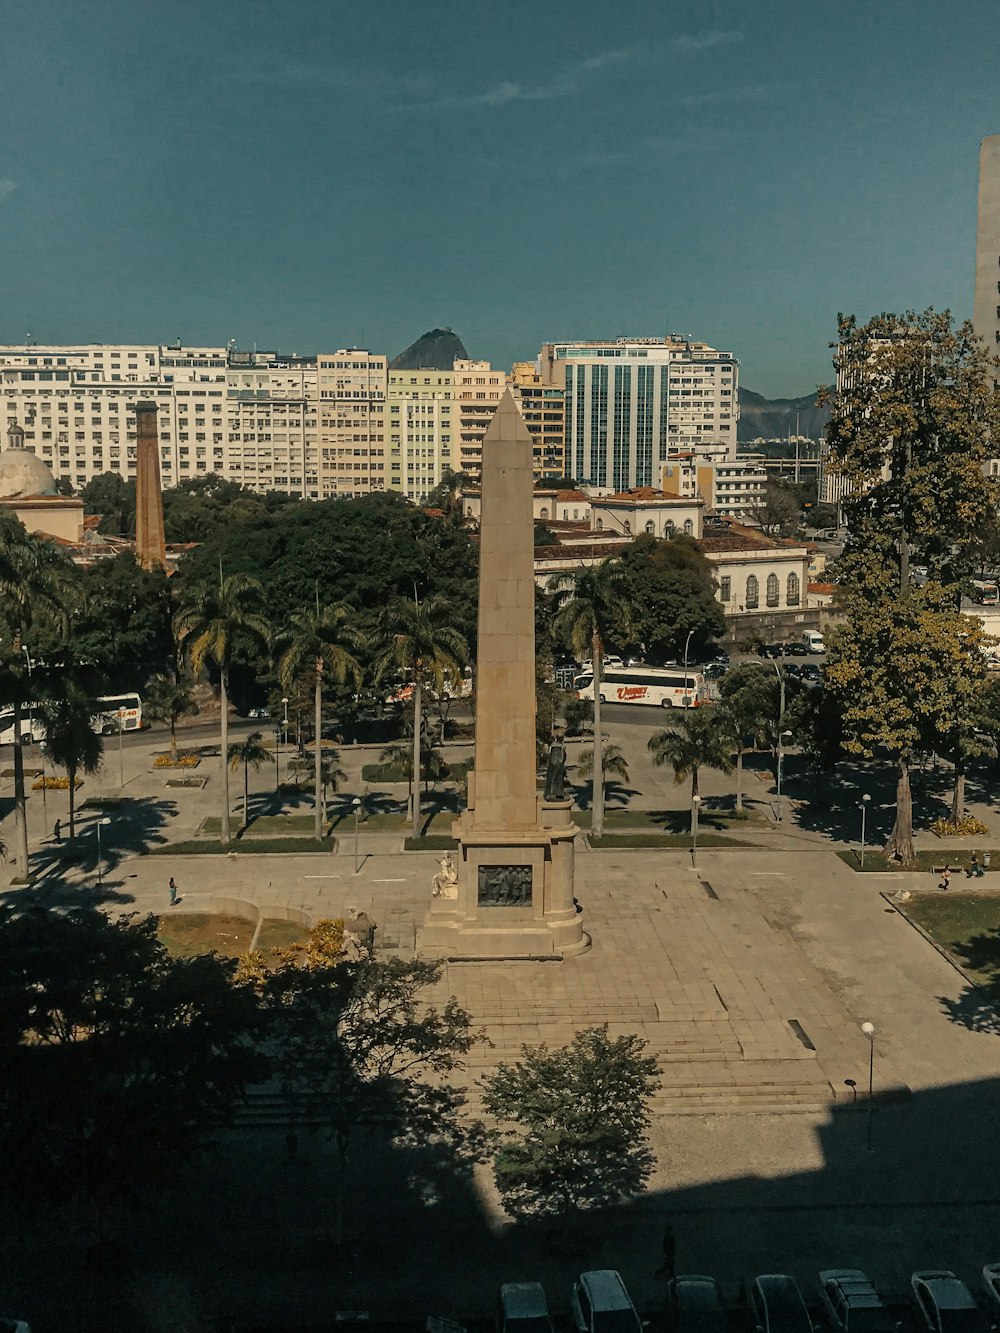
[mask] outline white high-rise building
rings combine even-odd
[[[706,344],[672,335],[664,338],[624,338],[606,341],[554,342],[541,347],[540,370],[543,382],[565,388],[565,455],[567,472],[582,481],[619,490],[656,484],[666,459],[695,450],[700,456],[735,459],[738,415],[738,363],[731,353],[718,351]]]
[[[42,458],[56,476],[79,488],[104,471],[135,476],[135,402],[143,399],[157,402],[161,474],[165,486],[212,472],[261,492],[273,489],[308,498],[357,495],[384,488],[385,475],[385,410],[387,359],[354,349],[305,358],[270,352],[242,352],[226,347],[195,348],[179,345],[0,346],[0,390],[5,428],[16,421],[24,428],[25,446]]]

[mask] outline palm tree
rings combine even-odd
[[[270,641],[270,628],[261,611],[262,586],[255,578],[242,574],[223,576],[221,566],[219,582],[194,586],[188,590],[175,619],[175,628],[183,651],[188,658],[193,675],[197,677],[209,661],[217,668],[220,679],[221,728],[220,767],[222,783],[221,842],[228,843],[231,839],[228,744],[228,686],[230,669],[236,649],[252,650],[266,647]]]
[[[293,612],[290,617],[290,628],[283,637],[287,645],[280,661],[280,672],[283,685],[288,689],[295,680],[307,672],[314,676],[314,737],[315,840],[321,841],[323,816],[320,792],[322,784],[322,706],[324,673],[328,672],[335,684],[343,685],[350,679],[356,687],[360,685],[362,671],[356,655],[364,645],[363,637],[350,623],[352,612],[342,604],[329,605],[321,609],[317,584],[315,608]]]
[[[736,811],[743,811],[743,759],[746,737],[751,735],[754,745],[766,744],[778,705],[776,697],[776,682],[774,674],[758,663],[741,663],[725,674],[719,685],[720,702],[719,713],[720,723],[724,719],[731,743],[736,752]]]
[[[1,515],[0,520],[0,598],[3,604],[3,615],[10,629],[10,648],[0,674],[0,691],[13,708],[13,724],[15,736],[21,735],[21,710],[24,703],[30,701],[30,670],[24,638],[35,617],[42,615],[53,622],[60,637],[65,637],[67,625],[66,603],[74,570],[57,557],[54,548],[28,535],[21,524],[12,515]],[[30,882],[23,756],[21,745],[14,743],[15,837],[16,857],[23,881]]]
[[[334,749],[325,751],[322,755],[320,769],[320,801],[321,821],[325,821],[325,814],[327,806],[327,788],[334,794],[340,790],[341,784],[347,781],[347,774],[340,766],[340,759],[339,752]]]
[[[627,760],[620,746],[609,741],[604,741],[601,765],[603,775],[612,774],[618,777],[624,782],[629,782],[630,774]],[[578,775],[584,778],[592,776],[593,770],[593,750],[587,748],[576,767]]]
[[[628,599],[631,592],[631,583],[625,567],[614,557],[609,556],[596,566],[582,567],[576,573],[554,576],[548,587],[557,597],[557,607],[552,626],[554,635],[570,647],[579,660],[589,653],[593,662],[594,714],[594,733],[593,756],[594,790],[592,831],[595,836],[603,834],[604,818],[603,739],[601,733],[601,688],[603,652],[613,630],[622,640],[628,640],[632,632],[632,617]]]
[[[245,831],[249,823],[249,787],[248,776],[251,765],[257,773],[263,765],[270,762],[272,752],[263,745],[261,732],[251,732],[242,741],[229,744],[227,752],[227,756],[230,769],[235,773],[242,765],[244,772],[243,826]]]
[[[40,702],[46,733],[46,751],[53,762],[66,770],[69,786],[69,836],[71,843],[75,837],[75,792],[78,773],[94,774],[100,766],[104,750],[103,737],[94,730],[94,705],[87,693],[70,671],[55,679],[50,688],[54,691]]]
[[[381,646],[375,661],[376,674],[382,680],[394,672],[402,672],[413,687],[414,721],[411,784],[412,835],[416,840],[420,835],[420,754],[422,723],[422,690],[429,685],[440,691],[446,683],[457,681],[468,656],[468,644],[456,625],[452,605],[443,596],[433,596],[422,602],[397,597],[392,598],[379,617],[376,633]]]
[[[701,767],[710,767],[729,774],[733,769],[727,720],[708,704],[695,709],[686,709],[680,716],[676,726],[654,733],[647,744],[657,765],[672,765],[676,784],[691,778],[691,828],[694,833],[694,797],[698,795],[698,776]]]
[[[194,714],[198,711],[193,696],[190,682],[183,676],[156,675],[147,684],[143,707],[144,713],[151,721],[168,721],[170,732],[170,750],[172,758],[176,761],[178,750],[175,725],[181,717]]]

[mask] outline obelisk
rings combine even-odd
[[[538,791],[535,733],[535,612],[532,438],[509,389],[502,399],[484,438],[482,451],[475,766],[469,778],[468,807],[453,826],[458,843],[456,874],[436,876],[436,892],[417,942],[421,952],[451,958],[547,958],[580,952],[590,944],[573,894],[575,829],[569,800],[546,801]]]
[[[146,570],[165,566],[165,541],[157,423],[157,404],[149,400],[136,403],[137,436],[136,463],[136,560]]]

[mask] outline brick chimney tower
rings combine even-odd
[[[165,566],[165,541],[157,423],[157,403],[149,401],[136,403],[137,436],[136,487],[136,559],[145,570]]]

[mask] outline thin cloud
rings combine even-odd
[[[404,109],[435,109],[445,107],[498,107],[517,102],[532,102],[554,100],[571,96],[580,91],[588,76],[614,65],[625,63],[632,59],[632,52],[627,49],[616,49],[586,58],[567,68],[545,83],[531,85],[505,80],[480,93],[468,96],[439,98],[428,101],[411,103]]]
[[[11,179],[7,178],[0,178],[0,202],[6,198],[17,189],[17,183]]]
[[[738,43],[744,40],[745,35],[742,31],[734,30],[721,30],[715,29],[689,34],[680,34],[672,40],[672,44],[676,49],[688,52],[699,52],[723,45],[729,45]]]
[[[723,88],[689,96],[680,99],[680,105],[689,109],[756,102],[767,101],[791,91],[794,85],[776,82],[737,87]]]

